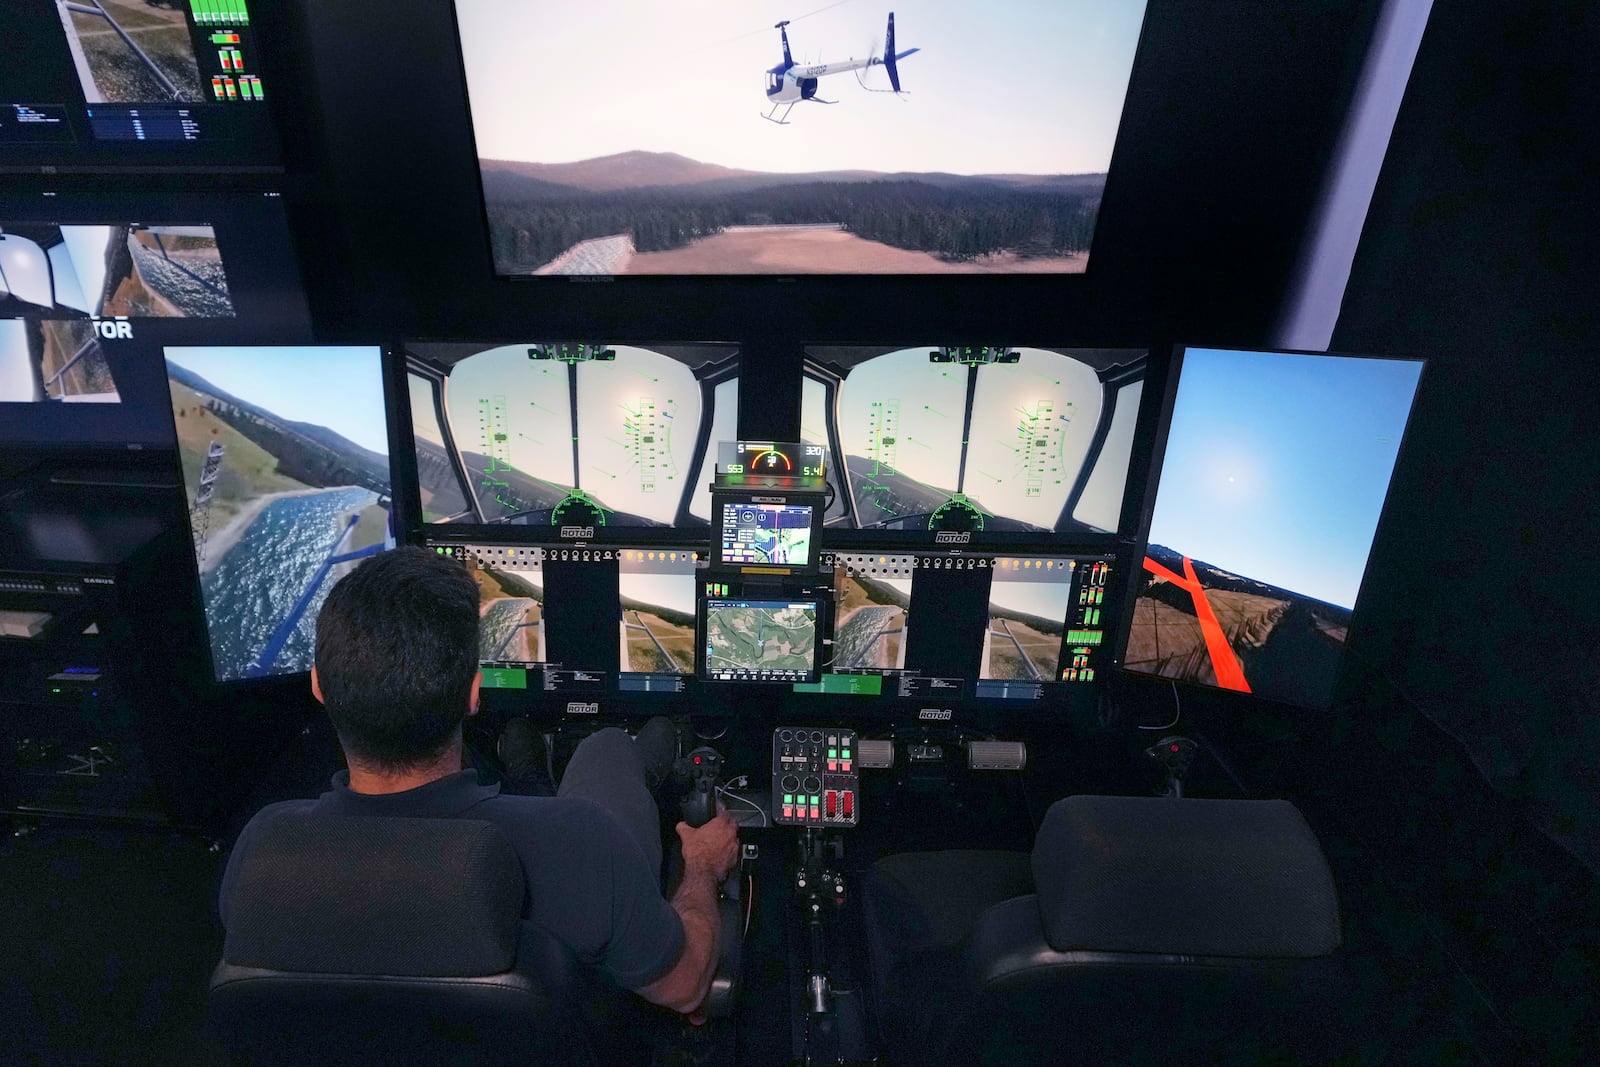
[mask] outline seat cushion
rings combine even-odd
[[[1332,876],[1316,839],[1296,808],[1282,800],[1216,800],[1074,795],[1052,804],[1037,838],[1031,864],[1045,936],[1052,949],[1255,958],[1315,958],[1333,952],[1341,942],[1339,911]]]
[[[474,820],[387,818],[286,814],[264,823],[242,858],[223,955],[233,965],[291,972],[448,977],[498,974],[515,965],[522,928],[524,881],[519,861],[508,840],[493,824]]]

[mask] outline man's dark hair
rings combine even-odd
[[[420,547],[404,547],[368,558],[333,587],[318,616],[314,659],[325,706],[346,752],[383,770],[404,771],[426,764],[443,750],[467,714],[472,680],[478,668],[479,590],[465,566]]]

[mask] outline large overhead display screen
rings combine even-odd
[[[528,342],[508,345],[414,343],[407,345],[409,412],[415,446],[420,512],[425,523],[508,524],[576,528],[706,526],[711,520],[710,486],[718,441],[737,438],[738,351],[730,345],[612,345],[583,342]]]
[[[1367,561],[1421,373],[1420,362],[1359,357],[1191,349],[1183,354],[1146,554],[1125,648],[1125,668],[1316,708],[1329,704]]]
[[[1142,350],[1084,350],[1039,348],[917,346],[900,348],[808,347],[802,399],[802,437],[829,448],[828,474],[833,491],[827,526],[882,530],[1113,533],[1119,525],[1142,392],[1147,353]]]
[[[1143,1],[1014,0],[982,5],[945,0],[900,0],[883,6],[852,0],[818,6],[759,2],[530,4],[522,0],[456,0],[456,13],[496,269],[502,275],[626,275],[1076,273],[1085,270],[1144,14]]]

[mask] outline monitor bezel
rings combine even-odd
[[[819,493],[778,490],[764,491],[749,489],[734,490],[714,487],[712,491],[712,519],[709,564],[713,570],[753,576],[797,576],[818,574],[821,568],[823,519],[825,511],[825,496]],[[787,508],[805,507],[810,510],[809,538],[810,548],[808,559],[805,564],[758,564],[727,560],[723,554],[724,535],[728,529],[725,524],[728,508],[748,505],[765,508]]]

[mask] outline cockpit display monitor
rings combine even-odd
[[[831,503],[825,520],[828,528],[920,532],[929,541],[954,543],[957,537],[1059,533],[1109,535],[1120,529],[1148,353],[1143,350],[928,345],[905,347],[808,347],[802,398],[802,436],[806,442],[827,446]]]
[[[720,563],[730,566],[751,565],[770,565],[806,567],[813,561],[815,548],[811,542],[816,510],[809,504],[775,504],[724,500],[721,505],[719,555]]]
[[[768,600],[706,598],[701,604],[703,645],[700,677],[709,681],[799,684],[814,681],[818,678],[818,620],[821,604],[816,600],[780,599]]]
[[[1419,361],[1355,356],[1190,348],[1180,353],[1176,389],[1145,553],[1123,647],[1122,665],[1129,670],[1308,707],[1329,706],[1357,598],[1422,371]]]
[[[543,527],[556,538],[589,541],[606,528],[706,526],[712,519],[709,489],[716,458],[715,442],[737,436],[738,351],[731,345],[617,345],[588,341],[543,341],[512,344],[414,343],[406,345],[408,405],[417,468],[416,505],[425,524],[516,525]]]
[[[333,584],[364,558],[394,545],[390,516],[391,491],[387,426],[382,390],[379,347],[167,347],[166,368],[215,677],[222,682],[309,670],[312,663],[316,615]]]

